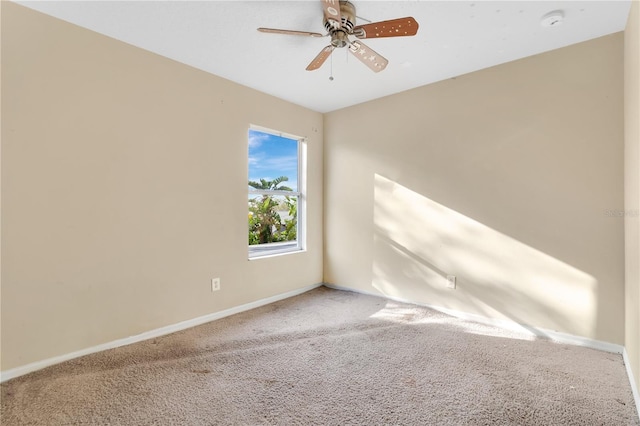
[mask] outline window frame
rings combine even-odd
[[[297,188],[295,191],[275,190],[262,190],[248,187],[247,198],[253,195],[267,195],[297,197],[297,208],[296,241],[290,241],[251,245],[248,244],[248,259],[252,260],[280,255],[298,253],[306,251],[306,142],[306,138],[301,136],[294,135],[255,125],[251,125],[247,134],[247,143],[248,141],[248,134],[251,130],[296,141],[297,145]],[[249,174],[249,164],[247,170],[247,178]],[[249,150],[247,145],[247,162]]]

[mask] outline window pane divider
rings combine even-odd
[[[271,195],[292,196],[300,196],[301,192],[297,191],[275,190],[264,190],[250,189],[248,194],[265,195]]]

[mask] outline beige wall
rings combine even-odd
[[[381,294],[615,343],[624,344],[624,220],[614,214],[623,208],[623,33],[616,34],[492,68],[330,113],[325,116],[325,281],[344,287]],[[452,291],[445,286],[447,274],[457,275],[458,288]]]
[[[625,344],[637,386],[640,390],[640,219],[637,214],[640,210],[640,57],[640,2],[633,0],[625,35],[625,148],[625,210],[627,214],[625,220],[625,244],[626,264],[625,311],[626,315],[625,326],[626,335]]]
[[[0,225],[0,367],[2,362],[2,341],[1,337],[2,323],[2,279],[1,281],[2,273],[2,243],[1,245],[2,237],[2,226]],[[0,198],[1,200],[2,166],[2,145],[0,142]],[[2,97],[1,95],[2,91],[2,66],[1,49],[0,52],[0,100]],[[0,0],[0,38],[1,38],[2,6],[2,1]],[[0,224],[2,223],[2,204],[0,199]],[[0,119],[0,141],[1,143],[2,127],[2,120]],[[2,117],[2,102],[0,102],[0,118]]]
[[[11,3],[2,2],[2,371],[300,288],[322,281],[322,115]],[[308,138],[308,251],[302,254],[247,261],[247,131],[251,123]],[[210,278],[221,277],[222,291],[211,293]]]

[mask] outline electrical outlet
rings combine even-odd
[[[220,278],[212,278],[211,281],[211,290],[212,292],[220,290],[221,287]]]
[[[452,275],[447,275],[447,288],[455,289],[456,287],[456,276]]]

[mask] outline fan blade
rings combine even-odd
[[[333,45],[329,45],[322,49],[322,50],[313,60],[307,67],[306,70],[309,71],[315,70],[321,67],[326,60],[331,54],[335,48]]]
[[[405,36],[416,36],[419,26],[413,17],[406,17],[391,20],[372,23],[354,27],[353,31],[353,35],[360,39]]]
[[[325,35],[319,33],[302,31],[288,30],[280,29],[264,28],[263,27],[256,29],[259,31],[265,33],[273,33],[280,34],[295,35],[315,37],[324,37]]]
[[[332,27],[336,29],[340,29],[342,25],[342,18],[341,16],[339,0],[321,0],[323,7],[325,19],[330,23]]]
[[[375,72],[379,72],[385,69],[388,63],[388,60],[370,48],[359,41],[353,41],[348,46],[351,53],[362,62]]]

